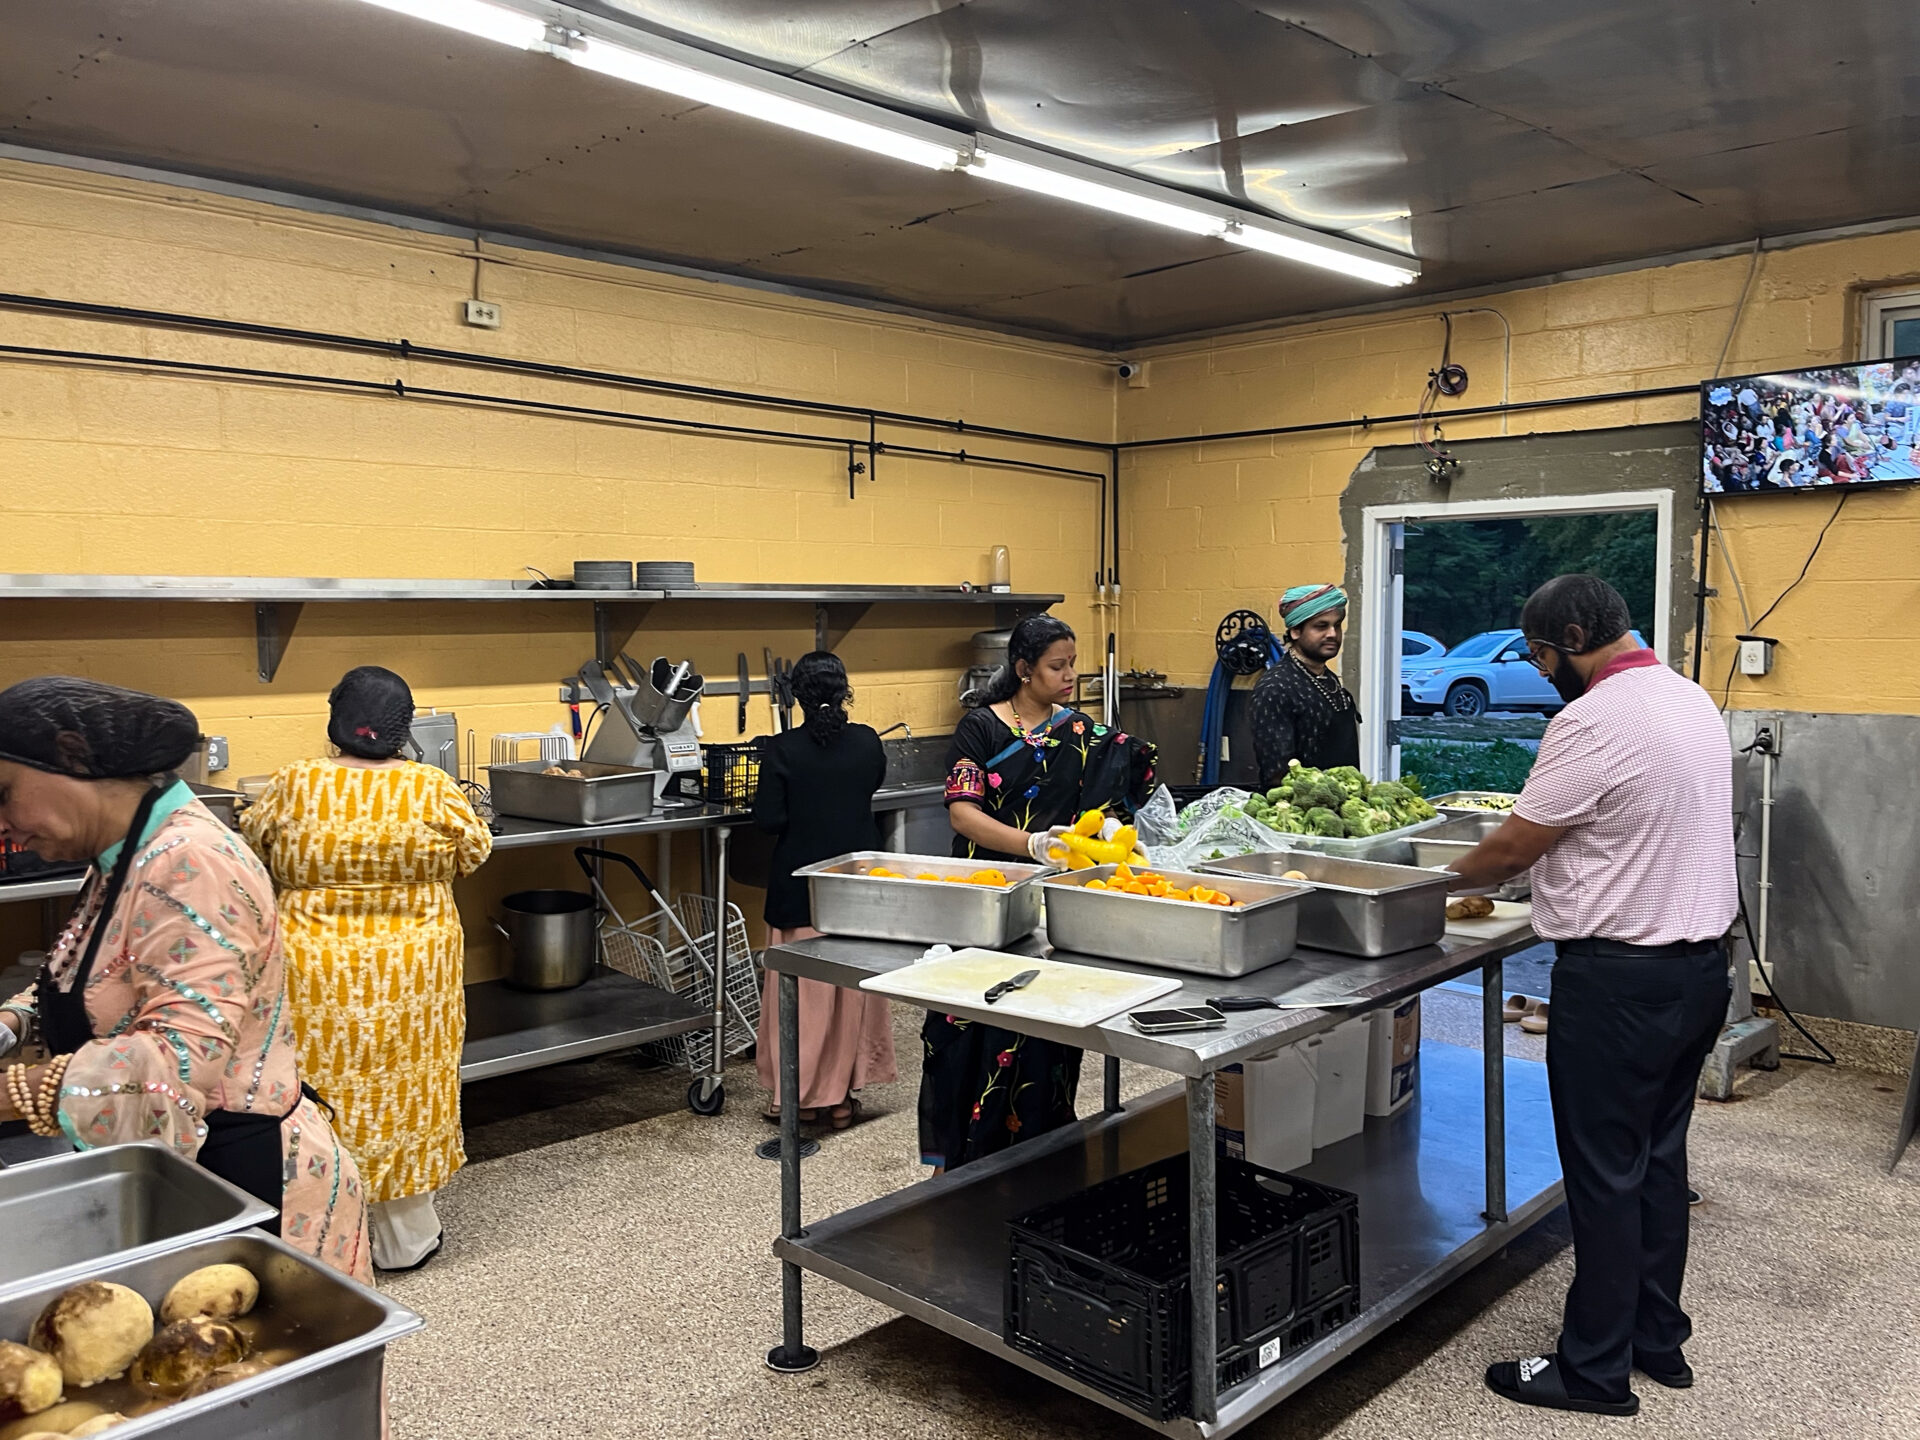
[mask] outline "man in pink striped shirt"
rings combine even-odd
[[[1489,887],[1533,867],[1534,927],[1557,948],[1547,1067],[1577,1267],[1555,1353],[1491,1366],[1485,1378],[1494,1392],[1523,1403],[1602,1414],[1633,1415],[1640,1402],[1629,1386],[1633,1368],[1671,1389],[1693,1384],[1682,1350],[1692,1328],[1680,1302],[1688,1235],[1687,1130],[1701,1066],[1721,1027],[1731,995],[1725,939],[1738,911],[1731,808],[1731,748],[1712,699],[1632,639],[1627,605],[1611,586],[1591,575],[1552,580],[1528,599],[1521,620],[1534,662],[1569,704],[1549,725],[1532,772],[1508,822],[1455,865],[1460,889]]]

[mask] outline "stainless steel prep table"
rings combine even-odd
[[[1563,1195],[1543,1064],[1505,1058],[1500,962],[1536,940],[1523,920],[1493,939],[1446,938],[1437,946],[1374,960],[1299,950],[1292,961],[1233,980],[1199,977],[1060,952],[1054,957],[1178,979],[1183,988],[1157,1004],[1178,1005],[1216,994],[1361,996],[1356,1008],[1231,1012],[1225,1029],[1149,1037],[1134,1031],[1123,1016],[1083,1030],[979,1011],[994,1023],[1106,1055],[1106,1104],[1102,1113],[849,1211],[801,1227],[798,1145],[798,977],[847,986],[915,962],[922,947],[824,936],[769,950],[766,963],[779,974],[782,1087],[782,1228],[773,1248],[783,1263],[783,1338],[767,1359],[776,1370],[808,1369],[817,1357],[804,1346],[800,1272],[811,1269],[1173,1437],[1221,1437],[1240,1430],[1550,1212]],[[1394,1117],[1370,1118],[1362,1134],[1320,1151],[1303,1175],[1360,1194],[1362,1312],[1343,1328],[1219,1395],[1215,1388],[1216,1312],[1204,1304],[1191,1315],[1193,1416],[1155,1424],[1133,1409],[1008,1346],[1001,1336],[1009,1218],[1185,1148],[1190,1152],[1192,1294],[1211,1295],[1216,1271],[1214,1072],[1329,1029],[1358,1010],[1392,1003],[1478,968],[1483,979],[1483,1054],[1431,1041],[1423,1045],[1417,1098]],[[1119,1107],[1118,1058],[1169,1071],[1186,1082]],[[1038,956],[1048,948],[1041,933],[1011,948]]]

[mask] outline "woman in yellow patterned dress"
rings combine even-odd
[[[475,871],[491,853],[491,838],[454,781],[438,768],[400,760],[415,708],[404,679],[376,666],[350,671],[330,695],[329,736],[339,755],[286,766],[241,820],[246,837],[268,862],[276,882],[289,997],[303,1072],[336,1109],[339,1134],[359,1161],[369,1200],[373,1263],[388,1271],[415,1269],[439,1250],[442,1236],[432,1196],[464,1163],[459,1068],[465,1032],[463,933],[450,882]]]

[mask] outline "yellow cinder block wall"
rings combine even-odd
[[[1494,315],[1459,314],[1453,354],[1473,371],[1472,404],[1696,382],[1715,368],[1749,270],[1740,255],[1148,349],[1149,387],[1118,389],[1107,355],[519,249],[485,248],[480,289],[507,310],[499,333],[459,324],[477,264],[463,241],[52,167],[0,161],[0,289],[382,337],[1086,437],[1094,442],[1353,418],[1346,431],[1135,452],[1124,461],[1124,661],[1202,681],[1217,618],[1242,605],[1267,611],[1282,585],[1343,572],[1339,496],[1371,446],[1410,441],[1409,426],[1359,428],[1360,416],[1412,410],[1440,351],[1440,309],[1496,309],[1513,328],[1510,375]],[[848,500],[843,453],[451,405],[0,358],[0,555],[7,571],[497,577],[604,556],[694,559],[704,579],[910,583],[984,580],[989,546],[1011,545],[1016,588],[1065,593],[1060,613],[1091,635],[1098,493],[1083,480],[893,456]],[[321,748],[326,688],[351,664],[383,662],[409,675],[423,704],[453,709],[480,738],[562,720],[554,686],[591,652],[585,606],[308,606],[276,683],[258,685],[248,607],[0,601],[0,681],[68,670],[179,695],[234,744],[233,776],[259,772]],[[1774,677],[1735,685],[1734,704],[1898,713],[1920,709],[1920,669],[1904,661],[1920,611],[1920,495],[1902,491],[1857,496],[1830,535],[1812,573],[1767,625],[1784,643]],[[428,364],[0,310],[4,342],[341,375],[862,437],[861,425]],[[1920,277],[1920,235],[1908,230],[1763,254],[1723,372],[1816,364],[1853,355],[1860,287]],[[876,613],[843,642],[865,721],[946,728],[973,627]],[[1726,502],[1719,513],[1756,611],[1791,583],[1834,499],[1823,494]],[[657,614],[633,650],[693,656],[710,674],[731,675],[735,653],[796,655],[811,644],[810,614],[771,610]],[[564,851],[504,856],[463,889],[477,977],[492,965],[480,915],[506,889],[569,880]],[[1684,420],[1694,401],[1678,398],[1515,414],[1514,434]],[[1722,655],[1739,621],[1717,556],[1708,653]],[[1085,466],[1086,454],[996,441],[995,452]],[[709,737],[733,739],[733,703],[706,706]],[[1446,424],[1454,440],[1502,433],[1498,419]],[[748,733],[770,728],[766,702],[754,702]],[[673,859],[684,879],[695,857],[683,843]]]
[[[984,583],[992,544],[1010,546],[1015,588],[1067,595],[1057,612],[1091,635],[1099,496],[1095,482],[978,464],[885,456],[849,500],[845,451],[437,403],[0,357],[0,567],[10,572],[512,578],[529,565],[564,577],[575,558],[689,559],[705,581],[815,583]],[[1115,376],[1095,353],[521,249],[486,246],[479,286],[506,314],[498,333],[460,323],[476,269],[471,242],[43,165],[0,161],[0,290],[377,337],[1109,441]],[[347,667],[380,662],[408,676],[422,705],[453,709],[485,753],[491,734],[563,722],[556,686],[593,652],[587,605],[308,605],[274,684],[257,682],[251,606],[0,601],[0,685],[40,672],[80,673],[181,698],[233,746],[229,778],[260,773],[324,748],[325,693]],[[389,358],[0,309],[1,342],[333,375],[865,439],[866,424]],[[971,631],[993,626],[991,609],[927,616],[876,609],[840,645],[856,683],[856,717],[880,727],[905,719],[920,733],[951,729]],[[760,677],[764,647],[791,659],[813,646],[810,609],[657,610],[630,649],[641,658],[691,656],[709,676],[733,676],[740,651]],[[462,890],[474,974],[493,963],[481,914],[501,892],[568,878],[565,852],[525,852],[493,862]],[[880,438],[1097,469],[1104,455],[894,428]],[[735,701],[719,698],[702,708],[708,738],[737,739]],[[748,709],[748,734],[772,728],[766,700]],[[683,843],[675,860],[690,875],[695,853]]]
[[[1697,382],[1712,374],[1726,345],[1725,375],[1855,359],[1861,289],[1920,277],[1920,233],[1912,230],[1764,252],[1730,347],[1727,335],[1751,265],[1744,255],[1557,283],[1466,300],[1145,349],[1150,385],[1119,392],[1121,440],[1353,419],[1354,427],[1307,435],[1128,452],[1123,464],[1124,663],[1165,670],[1177,680],[1202,683],[1213,667],[1211,635],[1221,615],[1243,606],[1271,614],[1279,590],[1297,582],[1341,579],[1345,562],[1339,503],[1352,472],[1373,446],[1410,443],[1411,425],[1360,427],[1360,416],[1412,412],[1442,352],[1441,309],[1455,310],[1452,357],[1469,367],[1473,388],[1458,404],[1485,405],[1501,399],[1505,345],[1500,319],[1468,307],[1497,310],[1512,328],[1511,397],[1521,401]],[[1734,683],[1734,706],[1858,712],[1920,713],[1920,672],[1911,647],[1920,623],[1920,491],[1857,494],[1827,538],[1813,570],[1766,624],[1782,642],[1772,677]],[[1792,583],[1838,497],[1831,489],[1811,495],[1727,500],[1716,509],[1755,614]],[[1685,396],[1513,414],[1504,433],[1498,418],[1445,423],[1447,440],[1685,420],[1697,414],[1697,399]],[[1724,674],[1741,617],[1717,551],[1711,581],[1721,593],[1709,606],[1708,674]]]

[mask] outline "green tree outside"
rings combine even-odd
[[[1478,521],[1429,522],[1406,528],[1403,628],[1430,633],[1450,647],[1481,631],[1517,627],[1524,599],[1539,585],[1564,572],[1590,572],[1610,581],[1624,596],[1635,627],[1643,635],[1653,634],[1657,529],[1656,517],[1650,511]]]

